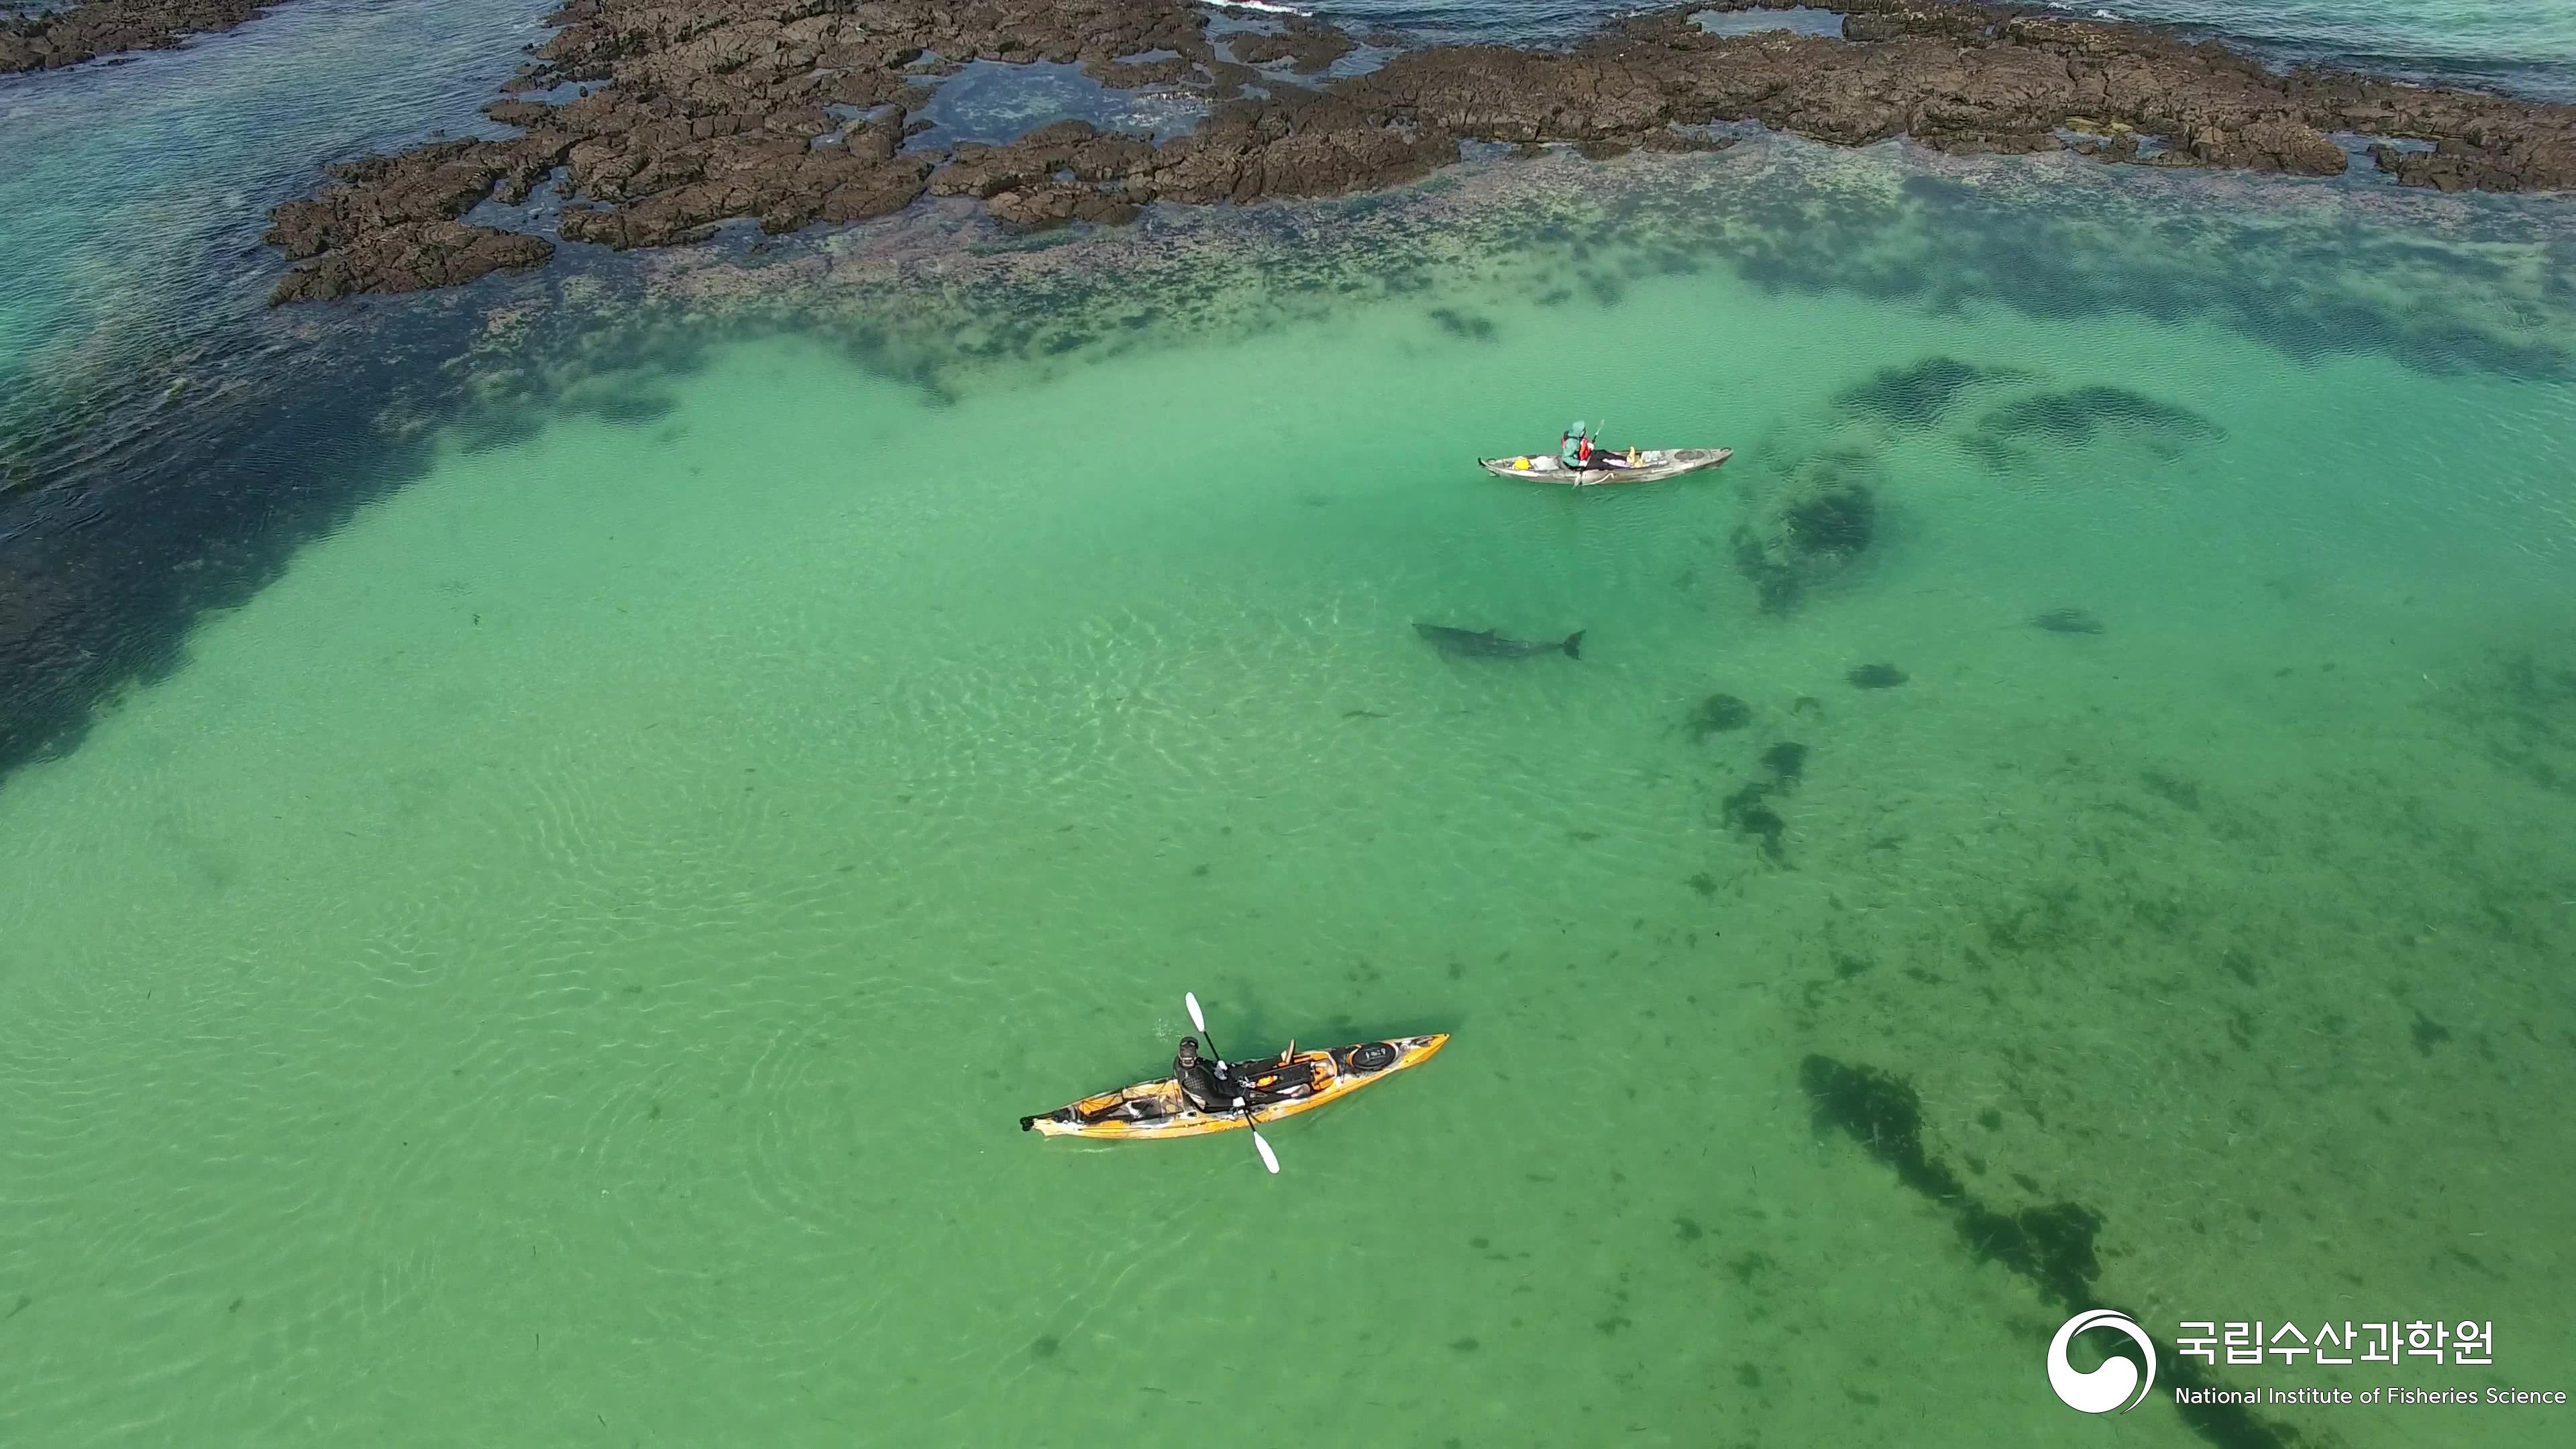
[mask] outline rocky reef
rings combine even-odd
[[[124,51],[175,48],[184,36],[228,30],[285,0],[86,0],[67,8],[38,13],[8,14],[9,7],[0,7],[0,74],[60,69]]]
[[[1399,52],[1374,69],[1311,86],[1280,71],[1311,79],[1354,48],[1333,26],[1303,18],[1211,37],[1206,13],[1180,0],[990,0],[959,8],[923,0],[721,0],[682,9],[648,0],[569,0],[514,92],[487,112],[524,133],[507,140],[443,142],[335,168],[320,195],[278,208],[269,240],[306,264],[280,282],[278,302],[446,285],[550,255],[548,242],[462,222],[487,195],[516,201],[559,171],[562,237],[625,248],[692,242],[730,218],[753,218],[770,233],[890,213],[926,194],[974,197],[1009,228],[1129,220],[1141,206],[1335,194],[1410,181],[1458,159],[1462,141],[1575,144],[1589,155],[1711,144],[1685,128],[1745,121],[1849,146],[1905,134],[1944,152],[2039,152],[2074,146],[2106,161],[2331,175],[2346,169],[2336,132],[2430,144],[2430,150],[2382,143],[2370,153],[2400,184],[2513,191],[2576,187],[2576,110],[2335,73],[2273,74],[2250,58],[2144,27],[1986,5],[1850,0],[1842,36],[1708,34],[1690,16],[1713,9],[1784,8],[1788,0],[1725,0],[1620,20],[1563,53],[1455,45]],[[1171,85],[1194,91],[1214,107],[1194,131],[1158,142],[1063,121],[1002,145],[907,150],[908,115],[967,62],[1072,62],[1107,86]]]

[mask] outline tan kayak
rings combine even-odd
[[[1267,1122],[1313,1109],[1430,1058],[1449,1040],[1446,1033],[1384,1040],[1232,1064],[1235,1072],[1254,1087],[1250,1120]],[[1233,1130],[1247,1126],[1247,1113],[1204,1114],[1189,1105],[1174,1077],[1163,1078],[1087,1097],[1051,1112],[1019,1119],[1022,1130],[1050,1136],[1063,1135],[1110,1139],[1167,1139]]]
[[[1546,454],[1477,460],[1484,470],[1498,476],[1571,486],[1589,486],[1648,483],[1719,466],[1732,457],[1732,449],[1637,450],[1634,465],[1584,469],[1567,468],[1556,456]]]

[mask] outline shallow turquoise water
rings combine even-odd
[[[689,251],[564,264],[472,294],[309,314],[313,355],[449,336],[437,409],[348,386],[348,427],[273,456],[190,460],[315,531],[278,574],[193,621],[167,670],[106,700],[78,745],[0,783],[0,1442],[1155,1444],[1306,1436],[1367,1444],[2212,1442],[2159,1397],[2117,1425],[2078,1422],[2047,1394],[2039,1357],[2065,1305],[1815,1109],[1801,1070],[1816,1055],[1901,1076],[1920,1097],[1923,1148],[1997,1214],[2075,1203],[2101,1216],[2089,1292],[2145,1319],[2491,1318],[2496,1366],[2400,1370],[2417,1387],[2543,1386],[2576,1348],[2564,1320],[2576,725],[2566,205],[1768,143],[1720,156],[1475,167],[1391,198],[1189,214],[1003,249],[919,214],[754,258]],[[1015,1117],[1160,1070],[1195,990],[1228,1050],[1438,1028],[1457,1040],[1425,1068],[1271,1131],[1287,1171],[1271,1181],[1235,1139],[1118,1148],[1023,1137]],[[1633,494],[1516,487],[1471,468],[1586,415],[1624,441],[1736,446],[1722,473]],[[2263,1420],[2352,1445],[2563,1443],[2563,1418],[2313,1410]],[[1778,550],[1802,504],[1856,485],[1874,505],[1866,547],[1807,555],[1769,608],[1746,551]],[[1417,620],[1586,639],[1583,657],[1476,666],[1427,649]],[[2374,1385],[2391,1374],[2222,1368],[2233,1386]],[[27,620],[35,569],[0,580],[0,644]],[[398,488],[351,483],[407,438],[422,451]],[[1744,703],[1742,729],[1695,726],[1713,692]]]
[[[2564,101],[2576,97],[2576,9],[2555,5],[2501,6],[2477,0],[2253,0],[2249,3],[2220,3],[2216,0],[2127,0],[2104,7],[2069,3],[2058,7],[2087,13],[2103,7],[2127,19],[2191,26],[2205,33],[2244,40],[2283,60],[2390,70],[2443,83],[2477,85]]]
[[[2097,1291],[2152,1318],[2342,1315],[2348,1301],[2496,1320],[2501,1379],[2564,1362],[2566,1004],[2558,985],[2575,864],[2564,373],[2440,370],[2383,347],[2295,357],[2247,326],[1762,281],[1767,234],[1675,236],[1660,222],[1755,182],[1821,216],[1873,217],[1883,266],[1916,244],[1900,159],[1784,146],[1775,157],[1635,164],[1579,243],[1494,239],[1562,186],[1494,171],[1345,225],[1352,274],[1410,273],[1404,294],[1277,311],[1323,268],[1225,282],[1200,300],[1235,328],[1149,327],[1123,351],[959,364],[938,396],[852,362],[834,315],[581,387],[666,403],[449,436],[427,475],[358,513],[247,604],[197,628],[183,669],[120,702],[73,755],[19,771],[0,794],[0,1137],[16,1170],[0,1218],[12,1441],[1153,1443],[1297,1432],[1368,1443],[2063,1443],[2069,1422],[2037,1374],[2054,1307],[1845,1136],[1813,1125],[1798,1064],[1817,1053],[1905,1075],[1923,1096],[1927,1146],[2002,1211],[2070,1199],[2104,1215]],[[1102,1148],[1021,1136],[1015,1116],[1155,1071],[1194,989],[1229,1047],[1443,1028],[1458,1040],[1424,1069],[1272,1132],[1288,1171],[1270,1181],[1235,1140]],[[1646,442],[1730,442],[1744,454],[1714,478],[1627,495],[1516,488],[1464,463],[1574,410]],[[1817,486],[1826,470],[1874,490],[1876,540],[1784,611],[1764,611],[1729,539]],[[1151,230],[1008,259],[1002,285],[1087,273],[1055,318],[1130,304],[1115,257],[1173,241]],[[1588,636],[1584,657],[1479,667],[1424,648],[1415,620]],[[1782,741],[1807,746],[1774,855],[1725,808]],[[1946,357],[1983,371],[1943,406],[1883,406],[1887,372]],[[2088,209],[2012,183],[1989,216],[2037,235]],[[2550,1421],[2494,1418],[2439,1442],[2555,1443]],[[1750,726],[1699,738],[1689,722],[1713,689],[1747,702]],[[2416,1422],[2333,1419],[2345,1443],[2430,1443]],[[2161,1399],[2123,1437],[2196,1442]],[[474,367],[548,365],[503,338]],[[2032,628],[2072,607],[2101,633]]]
[[[298,0],[232,31],[110,66],[0,79],[0,138],[13,162],[0,170],[0,387],[0,428],[32,427],[28,412],[60,388],[111,392],[132,373],[259,312],[279,262],[258,240],[269,208],[311,189],[324,163],[405,146],[442,127],[455,135],[492,128],[479,110],[521,62],[518,47],[543,39],[536,0],[463,0],[426,9],[352,0]]]

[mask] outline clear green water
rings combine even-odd
[[[83,745],[0,788],[0,1438],[25,1444],[1927,1444],[2198,1443],[2161,1397],[2125,1421],[2080,1423],[2046,1393],[2039,1355],[2061,1314],[1843,1136],[1814,1129],[1797,1070],[1811,1052],[1904,1074],[1923,1094],[1927,1145],[2002,1210],[2075,1199],[2103,1213],[2101,1292],[2151,1318],[2492,1318],[2497,1368],[2403,1372],[2423,1387],[2542,1386],[2576,1351],[2566,1318],[2576,876],[2576,627],[2565,368],[2478,365],[2565,341],[2547,245],[2440,244],[2331,199],[2247,217],[2320,254],[2290,273],[2207,220],[2238,192],[2142,177],[2163,232],[2105,212],[2086,276],[2205,276],[2217,301],[2156,320],[2109,288],[2007,307],[2033,238],[2065,238],[2099,201],[1997,198],[1984,233],[1914,225],[1905,164],[1886,150],[1816,163],[1884,225],[1872,235],[1789,161],[1631,162],[1638,211],[1506,245],[1474,222],[1532,202],[1467,186],[1374,212],[1408,250],[1331,263],[1417,290],[1217,289],[1199,314],[1053,359],[961,369],[943,398],[863,370],[824,328],[724,344],[695,371],[585,384],[669,396],[669,412],[623,425],[568,408],[444,442],[430,474],[360,513],[246,605],[197,628],[184,669],[115,703]],[[1266,1179],[1241,1140],[1104,1147],[1023,1137],[1015,1117],[1162,1069],[1194,989],[1226,1047],[1453,1030],[1433,1064],[1272,1132],[1287,1173]],[[1784,615],[1762,611],[1728,544],[1832,464],[1878,487],[1878,541]],[[1653,491],[1572,495],[1483,478],[1472,455],[1545,442],[1578,413],[1640,442],[1739,447],[1725,472]],[[2561,1417],[2317,1412],[2281,1420],[2360,1444],[2563,1443]],[[1998,371],[1941,414],[1906,420],[1841,400],[1879,371],[1941,356]],[[1980,451],[1990,413],[2098,385],[2165,408]],[[1450,663],[1414,636],[1417,619],[1588,638],[1581,662]],[[1777,861],[1722,814],[1780,741],[1808,746]],[[1674,240],[1652,218],[1753,182],[1777,210]],[[2370,344],[2283,351],[2290,296]],[[1695,739],[1690,714],[1715,689],[1749,702],[1748,729]],[[1965,296],[1889,280],[1950,247]],[[1081,307],[1178,305],[1104,272]],[[1603,289],[1624,255],[1699,266]],[[738,282],[666,257],[672,295]],[[2089,610],[2098,635],[2032,628],[2056,608]],[[2232,1382],[2377,1384],[2363,1369]],[[2394,238],[2440,288],[2372,259]],[[1884,691],[1845,682],[1870,662],[1910,676]]]

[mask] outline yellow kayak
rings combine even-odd
[[[1447,1033],[1382,1040],[1231,1064],[1236,1075],[1253,1086],[1250,1121],[1267,1122],[1315,1108],[1430,1058],[1447,1043]],[[1167,1077],[1087,1097],[1048,1113],[1019,1119],[1022,1130],[1054,1136],[1153,1140],[1194,1136],[1246,1127],[1247,1113],[1202,1114],[1188,1103],[1174,1077]]]

